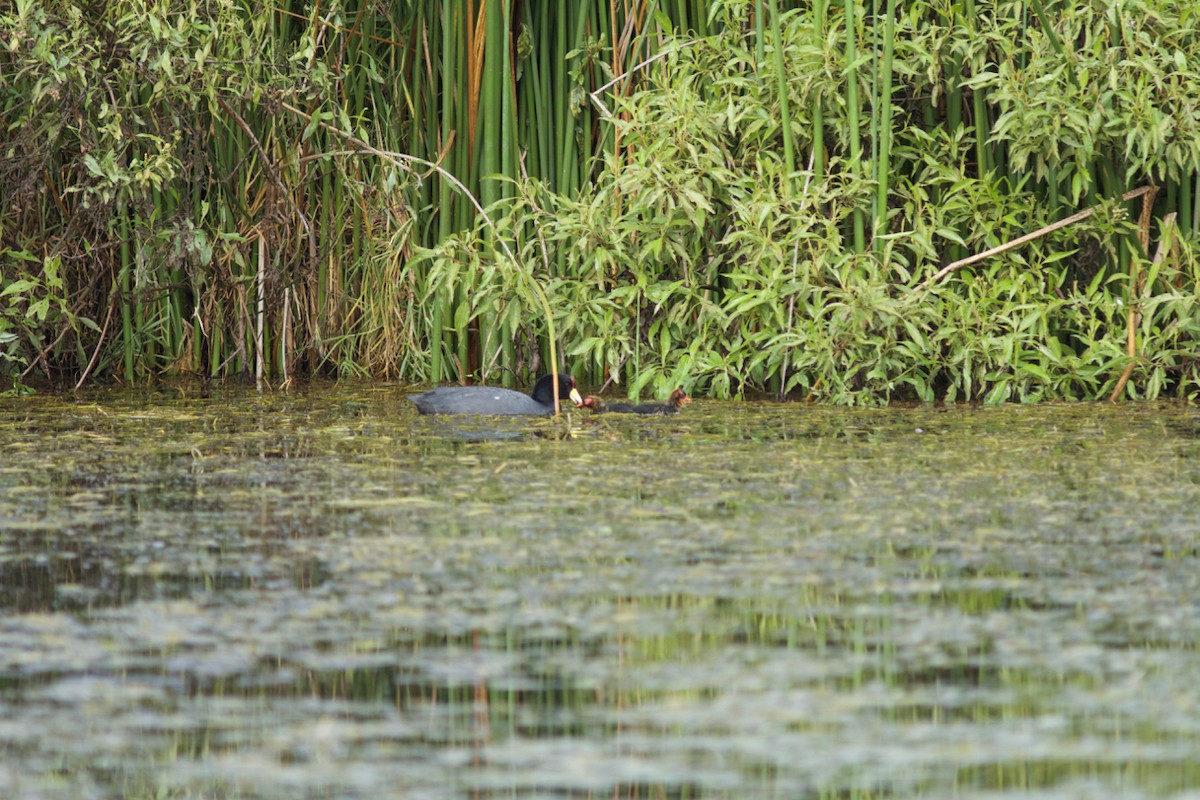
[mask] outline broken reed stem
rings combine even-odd
[[[951,263],[918,286],[916,291],[920,291],[939,281],[954,271],[1007,251],[1090,217],[1094,212],[1094,207],[1085,210],[1033,232],[983,252]],[[1157,192],[1158,186],[1148,185],[1125,193],[1122,197],[1122,201],[1128,201],[1151,192]]]
[[[255,342],[256,346],[255,367],[256,390],[262,392],[264,352],[263,351],[264,330],[265,288],[266,248],[265,237],[261,232],[258,239],[257,308]]]
[[[781,402],[786,395],[787,375],[789,364],[790,351],[785,351],[781,367],[778,397]],[[805,181],[801,199],[806,200],[811,182],[816,155],[815,147],[810,153]],[[789,297],[788,305],[787,326],[786,330],[790,333],[793,327],[796,294],[792,293]],[[794,247],[791,269],[791,279],[795,281],[797,274],[800,239],[798,237]]]
[[[694,39],[682,43],[673,48],[661,52],[645,60],[619,75],[589,94],[591,100],[604,117],[612,119],[613,115],[604,103],[599,99],[599,95],[631,74],[642,69],[660,59],[670,55],[682,49],[698,43],[700,39]]]
[[[1159,186],[1154,185],[1142,187],[1150,190],[1142,195],[1142,208],[1138,223],[1139,240],[1144,254],[1149,255],[1149,245],[1151,214],[1154,200],[1159,190]]]
[[[290,335],[290,287],[285,287],[283,301],[283,317],[281,334],[281,365],[282,381],[285,386],[288,384],[288,347]]]
[[[1136,343],[1136,329],[1140,321],[1140,314],[1136,308],[1136,299],[1140,297],[1143,288],[1140,284],[1142,277],[1140,270],[1131,282],[1131,290],[1127,313],[1127,344],[1130,361],[1126,366],[1109,398],[1110,402],[1116,402],[1120,397],[1135,367],[1133,359],[1137,356]],[[1160,264],[1174,244],[1176,212],[1171,212],[1162,219],[1162,235],[1152,261],[1153,265]],[[1142,239],[1144,245],[1144,249],[1148,248],[1148,221],[1144,207],[1142,219],[1146,220],[1145,235]],[[1139,231],[1140,238],[1143,231]]]

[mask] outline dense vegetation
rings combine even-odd
[[[131,382],[170,372],[222,377],[258,373],[273,383],[311,372],[431,381],[524,381],[551,358],[549,344],[584,382],[616,381],[633,394],[677,386],[722,397],[761,389],[830,402],[1189,396],[1199,393],[1196,239],[1200,223],[1200,9],[1166,0],[923,3],[636,0],[563,4],[461,0],[264,5],[244,0],[19,0],[0,13],[0,268],[0,376],[17,388],[38,375],[65,386],[107,374]],[[965,267],[955,262],[1086,210],[1085,218]]]

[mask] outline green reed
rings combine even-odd
[[[1200,119],[1187,111],[1200,85],[1200,39],[1173,5],[1150,0],[1137,14],[1069,3],[999,14],[977,3],[941,4],[641,1],[552,4],[416,2],[384,10],[356,0],[315,15],[308,6],[204,6],[124,0],[85,20],[54,4],[29,0],[0,16],[6,82],[0,106],[12,140],[0,184],[13,200],[0,214],[4,264],[0,370],[14,382],[34,374],[64,385],[106,374],[131,383],[161,374],[250,375],[261,362],[270,383],[318,371],[428,382],[478,380],[523,383],[546,368],[552,327],[579,378],[661,393],[676,384],[722,396],[767,388],[833,402],[885,402],[893,398],[1022,399],[1194,394],[1199,379],[1188,355],[1200,326],[1184,300],[1195,285],[1194,240],[1200,221]],[[941,267],[1094,205],[1103,209],[1083,224],[960,272],[914,297],[914,289]],[[62,264],[64,314],[38,316],[45,282],[22,279],[22,254]],[[1157,244],[1159,221],[1174,211],[1177,235],[1153,279],[1131,294],[1131,279]],[[1146,226],[1113,199],[1149,182],[1163,187]],[[379,153],[400,153],[439,164],[444,172],[400,168]],[[1140,303],[1135,351],[1123,347],[1130,298]],[[484,226],[471,197],[489,209],[499,229]],[[505,246],[519,255],[515,270],[497,263]]]

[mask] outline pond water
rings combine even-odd
[[[208,399],[177,390],[0,399],[0,797],[21,800],[72,798],[990,798],[1200,797],[1200,626],[1200,415],[1181,405],[842,410],[792,404],[695,402],[674,418],[571,417],[570,421],[420,418],[397,387],[312,386],[286,395],[224,390]]]

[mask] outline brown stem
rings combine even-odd
[[[1110,402],[1116,402],[1120,397],[1135,368],[1135,359],[1137,355],[1136,342],[1136,329],[1141,316],[1137,309],[1139,299],[1143,289],[1141,284],[1143,275],[1139,271],[1133,278],[1127,312],[1127,350],[1130,360],[1123,371],[1110,397]],[[1152,262],[1159,265],[1174,244],[1175,225],[1177,216],[1176,212],[1169,212],[1162,220],[1163,233]],[[1144,249],[1148,249],[1148,218],[1144,205],[1143,216],[1145,223],[1145,235],[1142,239]]]

